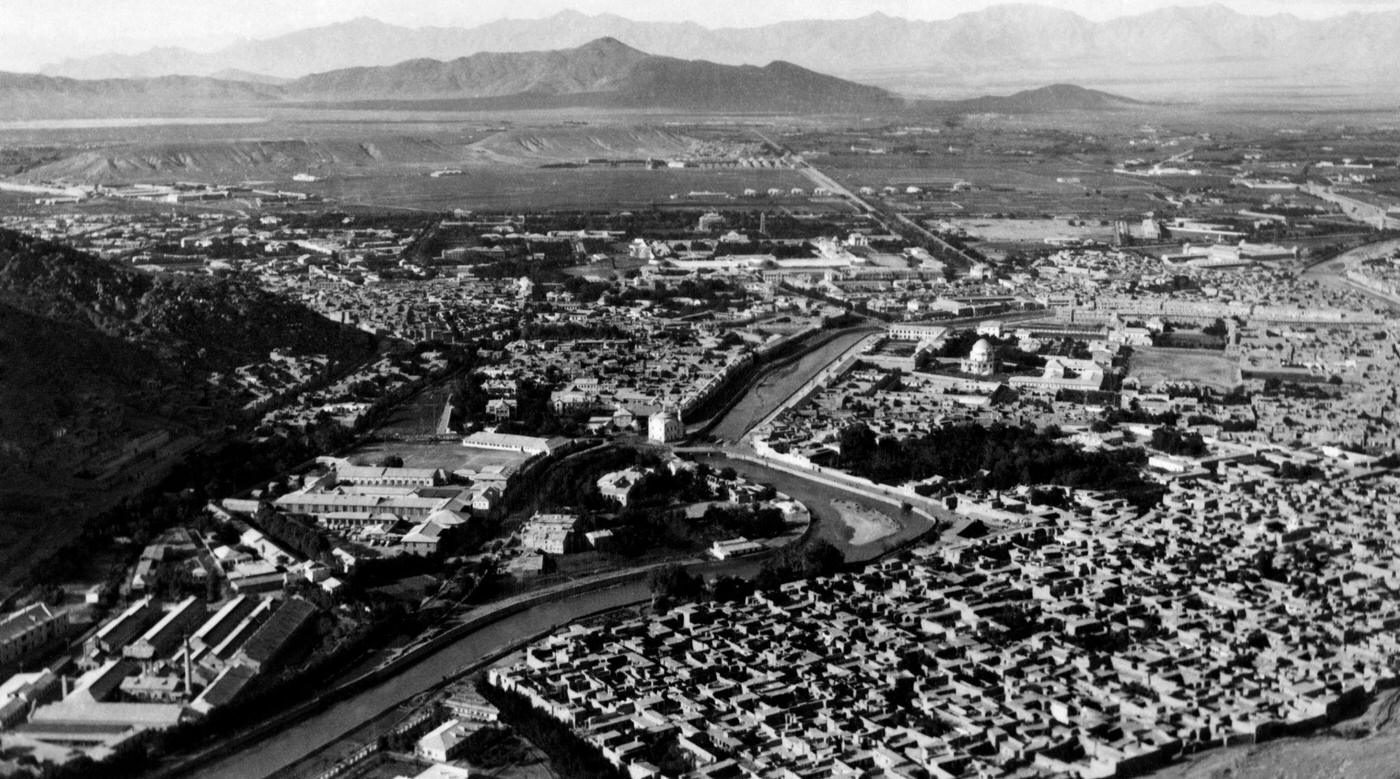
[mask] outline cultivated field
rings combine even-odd
[[[1100,224],[1100,220],[1089,220],[1085,223],[1069,224],[1067,220],[1029,218],[1025,219],[951,219],[945,220],[967,232],[970,237],[989,242],[1028,242],[1041,243],[1045,238],[1062,237],[1078,239],[1107,240],[1113,238],[1113,227]]]
[[[1162,182],[1113,174],[1106,162],[1071,159],[1044,160],[1006,155],[888,155],[839,155],[817,159],[816,164],[834,178],[854,189],[865,186],[879,190],[891,186],[900,191],[887,199],[902,210],[916,210],[931,217],[967,217],[977,215],[1002,215],[1034,218],[1055,215],[1075,215],[1092,220],[1132,217],[1161,205],[1154,198]],[[910,186],[925,190],[921,193],[906,193]]]
[[[1208,350],[1135,347],[1130,360],[1128,376],[1139,380],[1144,389],[1163,381],[1191,381],[1226,393],[1241,382],[1241,371],[1237,360],[1225,357],[1222,353]]]

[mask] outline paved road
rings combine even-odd
[[[906,229],[914,232],[924,239],[959,257],[970,265],[978,261],[962,250],[903,214],[890,214],[861,197],[840,182],[804,160],[795,165],[795,169],[812,181],[815,186],[826,189],[848,200],[860,210],[874,216],[881,221],[886,231],[893,233],[897,232],[890,223],[891,218]],[[779,149],[785,149],[784,145],[773,140],[760,131],[754,130],[755,134],[764,141]]]

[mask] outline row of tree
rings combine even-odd
[[[839,437],[841,468],[880,483],[899,484],[940,476],[952,481],[965,481],[979,489],[1006,489],[1023,484],[1052,484],[1091,489],[1134,488],[1143,484],[1139,469],[1147,458],[1140,448],[1092,452],[1061,440],[1059,429],[1038,430],[1032,426],[966,424],[935,429],[921,437],[900,439],[890,437],[878,438],[865,423],[856,423],[842,430]]]

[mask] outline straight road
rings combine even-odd
[[[813,182],[815,186],[824,188],[848,200],[861,211],[877,218],[888,233],[899,233],[891,224],[891,220],[918,235],[921,239],[934,244],[944,251],[953,254],[970,265],[979,262],[963,251],[917,223],[903,214],[890,214],[861,197],[839,182],[806,161],[804,160],[794,163],[794,168]],[[785,146],[773,140],[759,130],[753,130],[758,137],[775,148],[785,150]]]

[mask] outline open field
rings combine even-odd
[[[944,154],[924,155],[837,155],[819,159],[822,169],[838,181],[854,189],[865,186],[874,188],[895,187],[899,193],[887,199],[903,208],[919,211],[930,216],[961,216],[987,214],[1030,216],[1073,214],[1092,219],[1113,219],[1146,211],[1162,205],[1155,196],[1163,190],[1158,181],[1113,174],[1105,161],[1089,161],[1072,158],[1043,160],[1017,156]],[[904,191],[911,186],[922,188],[925,192],[911,195]]]
[[[1144,389],[1163,381],[1189,381],[1211,387],[1222,392],[1227,392],[1241,381],[1240,367],[1237,360],[1228,358],[1219,352],[1193,349],[1176,349],[1145,347],[1135,347],[1131,357],[1128,376],[1139,380]]]
[[[372,462],[389,455],[397,455],[403,458],[405,468],[442,468],[450,471],[461,470],[477,471],[488,466],[518,464],[529,458],[519,453],[465,447],[455,440],[440,442],[417,442],[388,440],[370,443],[358,448],[350,454],[351,458]]]
[[[423,172],[389,171],[376,175],[333,175],[322,181],[301,185],[302,190],[342,203],[437,210],[582,207],[599,209],[671,204],[673,194],[682,198],[694,191],[726,193],[738,197],[747,189],[810,187],[808,180],[796,171],[781,169],[694,170],[690,169],[551,169],[494,166],[466,168],[465,175],[431,178]]]
[[[1086,223],[1071,225],[1065,220],[1035,218],[1019,219],[951,219],[945,220],[966,231],[970,237],[989,242],[1026,242],[1041,243],[1045,238],[1062,237],[1078,239],[1107,240],[1113,237],[1114,230],[1112,225],[1102,225],[1099,220],[1090,220]]]

